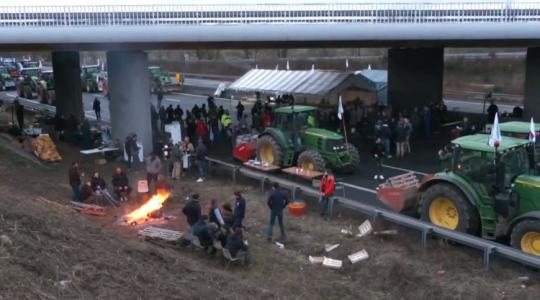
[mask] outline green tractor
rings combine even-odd
[[[258,137],[256,150],[257,160],[281,167],[287,167],[295,165],[306,170],[322,171],[326,168],[349,173],[355,172],[359,164],[359,152],[353,145],[344,142],[343,136],[328,130],[317,128],[316,107],[298,105],[283,107],[275,109],[271,126],[265,129],[263,133]]]
[[[19,75],[16,82],[16,88],[18,97],[23,97],[29,99],[33,99],[33,92],[36,92],[41,71],[41,68],[25,68],[20,70]]]
[[[509,137],[504,137],[496,148],[488,145],[488,135],[479,134],[461,137],[453,141],[453,156],[450,168],[436,174],[421,184],[416,194],[412,194],[419,212],[422,219],[444,228],[481,236],[491,240],[503,238],[509,240],[510,245],[532,255],[540,256],[540,176],[535,175],[534,161],[530,159],[534,156],[534,147],[528,140]],[[391,189],[385,198],[385,186],[378,189],[379,199],[392,207],[399,207],[392,203]],[[400,207],[406,208],[406,204]]]
[[[171,92],[180,90],[180,85],[183,84],[183,77],[178,72],[174,81],[168,73],[164,72],[160,67],[156,66],[149,66],[150,86],[150,93],[156,93],[160,87],[164,92]]]
[[[4,66],[0,66],[0,90],[1,90],[15,89],[15,81],[11,75],[8,68]]]
[[[54,77],[52,69],[51,71],[43,71],[38,82],[37,91],[37,96],[39,101],[44,104],[54,105],[55,98],[54,81]]]
[[[101,79],[102,75],[101,66],[99,65],[85,65],[81,67],[81,85],[84,92],[90,93],[99,92],[99,83]]]

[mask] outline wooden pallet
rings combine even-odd
[[[71,201],[70,204],[71,208],[84,214],[98,216],[102,216],[106,215],[106,212],[104,207],[96,205],[87,204]]]
[[[138,233],[142,238],[147,239],[156,239],[175,243],[181,240],[185,236],[182,232],[166,229],[155,227],[150,226],[138,231]]]

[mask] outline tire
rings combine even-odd
[[[475,207],[466,199],[465,195],[454,186],[447,183],[436,183],[428,188],[422,195],[420,205],[420,211],[421,219],[444,228],[461,232],[477,235],[479,228],[479,217]]]
[[[360,163],[360,157],[359,152],[356,147],[349,143],[348,142],[345,146],[346,148],[349,152],[351,156],[351,164],[344,167],[340,169],[341,172],[350,174],[355,172],[358,168]]]
[[[272,136],[268,135],[264,135],[257,140],[257,144],[256,151],[258,161],[266,162],[273,165],[281,167],[283,165],[284,155],[283,150],[281,146]]]
[[[326,164],[323,157],[321,155],[318,151],[312,150],[306,150],[301,153],[298,158],[297,162],[297,166],[300,168],[313,171],[324,171]]]
[[[510,243],[512,247],[519,249],[524,252],[533,255],[540,256],[540,220],[532,219],[527,219],[518,223],[513,229],[511,233],[510,239]]]

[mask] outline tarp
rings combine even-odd
[[[375,91],[377,95],[377,102],[382,105],[387,105],[387,91],[388,83],[387,85],[388,78],[388,74],[387,70],[373,69],[369,68],[355,72],[355,74],[364,84],[369,86],[371,90]]]
[[[311,70],[305,71],[275,70],[254,69],[248,72],[229,86],[229,90],[245,92],[254,92],[284,94],[296,94],[324,96],[336,91],[340,91],[352,86],[362,89],[373,90],[360,81],[357,76],[349,73],[330,71]]]

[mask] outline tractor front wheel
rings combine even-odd
[[[325,163],[324,159],[318,151],[312,150],[306,150],[301,153],[298,158],[297,163],[298,167],[305,170],[316,171],[324,171],[325,167]]]
[[[348,142],[345,146],[350,156],[350,163],[341,169],[340,171],[344,173],[350,173],[348,174],[354,173],[357,169],[360,163],[360,156],[358,151],[356,147],[349,143]]]
[[[513,229],[511,235],[511,246],[515,248],[519,249],[526,253],[538,256],[540,256],[540,220],[527,219],[518,223]]]
[[[438,226],[448,229],[473,234],[477,234],[479,225],[479,218],[476,209],[471,205],[462,192],[450,184],[444,183],[436,183],[428,188],[422,195],[420,206],[420,213],[422,220],[426,221]]]
[[[281,146],[272,136],[268,135],[264,135],[257,140],[256,152],[258,160],[264,163],[268,163],[272,165],[278,166],[282,166],[283,164],[284,155],[283,150]]]

